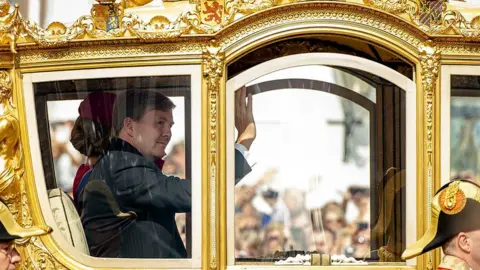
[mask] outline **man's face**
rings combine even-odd
[[[166,155],[165,150],[171,138],[171,128],[174,123],[172,110],[164,111],[151,109],[146,111],[139,121],[132,121],[133,144],[142,155],[149,159],[161,158]]]

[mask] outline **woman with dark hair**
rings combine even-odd
[[[76,120],[72,129],[70,141],[76,150],[78,150],[82,155],[86,156],[86,160],[85,164],[81,164],[78,169],[74,181],[73,186],[74,202],[77,202],[78,195],[83,187],[83,181],[87,179],[90,172],[96,163],[99,157],[103,154],[109,143],[112,124],[112,113],[116,95],[108,92],[95,92],[90,94],[81,102],[78,110],[80,115]]]

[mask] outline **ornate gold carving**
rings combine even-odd
[[[20,62],[23,64],[38,63],[44,63],[47,61],[51,61],[64,60],[71,61],[87,59],[91,60],[96,59],[104,59],[145,56],[151,56],[151,57],[171,54],[194,55],[201,55],[202,51],[202,47],[201,43],[185,42],[176,42],[178,43],[150,44],[144,44],[141,46],[136,45],[112,46],[73,47],[68,50],[41,50],[35,51],[33,50],[19,53]]]
[[[211,0],[207,1],[202,1],[201,4],[201,12],[200,12],[202,20],[202,23],[213,26],[222,23],[224,14],[224,1],[222,0]]]
[[[66,33],[67,27],[63,24],[59,22],[53,22],[47,27],[47,31],[50,32],[51,35],[55,36],[62,35]]]
[[[427,143],[426,147],[427,149],[427,153],[431,154],[433,151],[433,99],[439,70],[439,66],[440,54],[435,46],[431,42],[427,42],[427,43],[420,47],[419,55],[421,62],[421,66],[422,84],[425,96],[426,105],[427,131]],[[428,160],[428,162],[433,162],[432,160]]]
[[[460,35],[471,38],[476,38],[480,37],[480,24],[479,26],[480,16],[474,17],[469,23],[465,18],[459,11],[453,10],[448,10],[442,14],[443,22],[439,27],[431,33],[452,34]]]
[[[364,0],[364,5],[370,6],[389,12],[393,14],[397,14],[406,13],[413,17],[418,13],[420,7],[417,1],[405,0]]]
[[[158,30],[167,29],[167,28],[170,23],[170,22],[167,17],[161,16],[155,16],[150,20],[149,25],[150,25],[156,30]]]
[[[478,43],[474,44],[455,44],[456,42],[454,39],[450,40],[449,38],[447,41],[446,39],[444,44],[439,44],[438,46],[438,50],[440,51],[442,55],[471,55],[480,54],[480,47]]]
[[[12,82],[9,73],[0,69],[0,105],[4,113],[0,117],[0,170],[0,199],[8,205],[18,222],[20,222],[18,214],[22,208],[21,198],[22,194],[20,191],[22,186],[21,179],[24,171],[22,167],[22,157],[20,149],[20,144],[19,140],[20,128],[18,120],[15,116],[14,106],[11,101],[12,91]]]
[[[259,16],[249,17],[234,25],[236,27],[228,28],[222,32],[221,45],[226,48],[237,41],[264,29],[282,24],[292,24],[298,22],[308,22],[322,20],[328,20],[335,21],[342,24],[347,23],[354,23],[386,32],[398,38],[408,44],[414,49],[418,48],[426,36],[420,31],[413,30],[404,20],[385,16],[385,14],[365,7],[354,6],[344,3],[330,3],[306,2],[297,5],[294,10],[289,6],[283,6],[265,11]]]
[[[0,26],[1,44],[10,44],[12,52],[16,53],[16,41],[23,36],[22,42],[29,42],[33,41],[42,47],[57,47],[64,46],[69,42],[77,40],[124,37],[135,36],[142,39],[154,41],[177,38],[187,34],[212,34],[219,31],[239,17],[277,5],[278,0],[250,1],[231,0],[225,3],[217,1],[198,1],[193,10],[184,12],[173,22],[163,17],[160,24],[158,18],[147,23],[132,14],[123,14],[125,8],[145,5],[152,0],[125,0],[120,4],[116,4],[112,1],[101,1],[92,8],[91,16],[83,16],[77,19],[72,25],[67,27],[61,23],[55,23],[44,29],[34,22],[22,18],[16,5],[13,13],[8,13],[9,1],[3,0],[0,4]]]
[[[15,7],[12,13],[8,13],[0,18],[0,44],[9,44],[11,52],[16,53],[16,43],[22,32],[23,26],[22,28],[23,21],[21,17],[19,12],[19,8],[18,4],[15,4]],[[0,8],[0,13],[5,14],[6,8],[11,6],[3,3]]]
[[[450,210],[456,206],[456,195],[459,190],[459,183],[461,182],[453,182],[444,192],[445,194],[444,207]]]
[[[151,0],[122,0],[122,4],[125,8],[129,8],[133,7],[142,6],[147,4],[153,1]]]
[[[383,246],[381,247],[380,247],[377,253],[381,262],[396,262],[399,256],[394,253],[390,251],[384,246]]]
[[[123,15],[123,9],[120,5],[115,3],[115,0],[110,2],[106,2],[99,4],[94,4],[91,10],[91,13],[94,25],[97,29],[109,32],[112,30],[118,29],[120,26],[119,24]]]
[[[439,197],[439,204],[442,211],[447,214],[451,215],[456,214],[463,210],[466,205],[467,199],[463,191],[459,189],[460,182],[453,182],[447,189],[443,190]]]
[[[12,235],[26,239],[30,237],[35,236],[42,235],[50,232],[52,230],[48,227],[41,228],[37,227],[32,227],[26,228],[19,225],[10,209],[2,202],[0,202],[0,219],[3,225],[8,232]],[[18,241],[23,241],[22,239]]]
[[[60,270],[67,269],[54,258],[52,254],[48,251],[41,241],[36,237],[32,237],[22,241],[15,240],[15,245],[17,249],[20,253],[22,257],[22,261],[20,263],[19,269],[23,270],[32,269],[51,269]]]
[[[210,167],[210,235],[210,269],[217,269],[216,257],[217,255],[217,236],[216,232],[217,228],[216,210],[217,192],[217,164],[218,159],[217,152],[217,143],[218,129],[217,125],[218,119],[218,97],[220,86],[220,81],[223,76],[225,66],[224,61],[225,54],[223,49],[214,39],[208,46],[204,48],[203,55],[203,76],[207,86],[208,91],[210,112],[209,119],[210,119],[209,128],[210,132],[209,141],[209,149],[210,155],[209,159]]]
[[[50,253],[43,248],[42,252],[37,251],[39,244],[35,236],[49,233],[51,228],[44,226],[34,226],[31,217],[26,193],[25,182],[23,178],[24,167],[21,151],[19,122],[15,115],[15,108],[11,101],[12,97],[12,81],[9,72],[0,69],[0,104],[2,112],[0,116],[0,170],[0,200],[0,219],[7,230],[10,234],[23,237],[14,241],[23,257],[20,269],[61,269],[60,265],[54,260]]]
[[[0,3],[0,17],[3,17],[7,15],[9,10],[10,10],[10,2],[7,0],[1,0]]]
[[[442,8],[439,5],[439,10],[434,10],[430,8],[430,1],[395,0],[364,0],[364,4],[383,10],[390,13],[400,15],[404,14],[407,15],[411,22],[419,28],[435,35],[461,35],[470,38],[480,38],[480,16],[475,17],[469,22],[462,14],[462,13],[456,10],[447,10],[445,3]],[[422,21],[424,17],[430,17],[430,23],[426,24]]]
[[[433,153],[434,149],[434,126],[433,122],[434,118],[434,98],[440,63],[440,54],[436,47],[432,42],[428,41],[419,48],[419,53],[421,69],[422,85],[424,94],[425,114],[425,120],[426,124],[425,127],[426,137],[425,157],[427,168],[427,203],[427,213],[431,213],[431,202],[433,194],[433,169],[434,157]],[[433,269],[433,257],[431,251],[427,255],[427,269]],[[427,219],[426,224],[431,224],[431,216],[427,214]]]
[[[170,21],[164,16],[159,26],[158,20],[147,22],[143,21],[133,14],[122,16],[125,8],[148,4],[152,0],[122,0],[123,5],[115,4],[113,0],[101,1],[98,7],[115,6],[116,16],[106,18],[104,12],[93,11],[91,16],[83,16],[77,19],[72,25],[67,27],[59,23],[46,29],[41,28],[38,24],[23,19],[18,10],[18,5],[10,14],[8,0],[0,0],[0,26],[1,44],[10,44],[11,52],[16,52],[16,44],[21,37],[21,43],[34,42],[42,46],[53,47],[63,46],[72,41],[136,36],[141,39],[154,41],[171,39],[186,35],[197,34],[213,34],[225,28],[230,24],[241,17],[285,3],[294,2],[303,2],[299,0],[284,1],[276,0],[255,0],[245,1],[241,0],[211,1],[192,1],[194,8],[181,14],[176,20]],[[422,23],[421,16],[429,15],[421,5],[422,1],[404,0],[364,0],[365,5],[377,8],[390,13],[408,18],[419,29],[426,31],[431,34],[448,36],[455,35],[461,35],[468,38],[480,38],[480,16],[469,21],[458,11],[441,9],[438,17],[432,18],[431,23],[427,24]],[[102,22],[109,21],[114,17],[119,19],[113,24],[119,27],[104,27]],[[361,22],[369,22],[358,17]],[[391,33],[395,33],[395,29],[392,29]],[[379,18],[385,16],[379,14]]]
[[[231,1],[227,1],[227,10],[230,14],[234,14],[237,12],[243,15],[247,15],[250,14],[273,7],[279,4],[280,0],[276,0],[254,1],[245,1],[233,0]],[[296,1],[292,1],[290,2],[294,2]]]

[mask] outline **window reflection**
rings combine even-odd
[[[378,248],[386,246],[397,255],[391,258],[401,262],[400,256],[405,244],[405,116],[405,94],[403,90],[375,76],[357,71],[343,70],[320,66],[305,66],[282,70],[266,75],[247,84],[247,91],[253,94],[253,111],[257,128],[257,137],[250,150],[257,162],[252,171],[235,188],[235,256],[238,262],[254,260],[270,261],[308,252],[328,254],[341,254],[359,259],[379,261]]]
[[[467,76],[453,75],[451,78],[451,95],[450,144],[450,153],[451,180],[460,179],[466,179],[480,183],[480,159],[478,155],[478,150],[480,142],[480,87],[478,83],[478,76]]]
[[[163,252],[167,250],[183,249],[185,253],[181,256],[170,256],[186,258],[191,256],[191,223],[189,211],[158,211],[145,205],[136,204],[120,199],[118,191],[103,175],[90,180],[89,176],[103,164],[101,159],[106,160],[115,140],[112,130],[114,125],[113,108],[117,101],[115,97],[122,95],[126,90],[133,89],[164,95],[176,106],[172,111],[175,124],[171,128],[163,160],[154,161],[163,174],[156,173],[163,179],[168,176],[175,176],[178,181],[185,181],[185,187],[191,191],[190,182],[181,179],[191,179],[190,152],[190,118],[185,116],[190,115],[190,76],[164,77],[150,77],[97,79],[35,83],[34,88],[38,127],[46,182],[52,210],[58,227],[67,241],[80,251],[94,256],[109,257],[168,258],[173,252]],[[93,205],[93,209],[103,209],[100,201],[93,203],[94,197],[84,197],[85,190],[99,186],[96,182],[101,183],[102,194],[107,198],[108,208],[118,215],[108,220],[112,223],[105,228],[103,220],[107,220],[108,212],[94,216],[85,213],[85,203]],[[174,245],[168,245],[171,241],[163,238],[159,241],[167,245],[162,247],[141,239],[140,235],[147,233],[149,239],[159,239],[159,229],[172,231],[172,236],[178,237]],[[130,250],[135,250],[135,256],[125,255],[125,242],[133,227],[139,228],[132,234],[139,236],[128,243]],[[138,226],[119,226],[122,237],[108,229],[113,224],[134,224]],[[156,215],[171,223],[159,223],[150,217]],[[141,229],[152,227],[155,222],[157,230],[141,231]],[[88,226],[94,218],[97,222],[93,230]],[[139,150],[137,155],[145,157],[143,150]],[[109,250],[118,250],[114,257]],[[144,253],[138,251],[147,249],[151,251]],[[138,185],[131,190],[138,190]],[[152,254],[152,250],[160,251]],[[139,242],[144,249],[139,248]],[[153,192],[153,188],[147,190]]]

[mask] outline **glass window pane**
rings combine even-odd
[[[451,100],[450,139],[450,157],[451,179],[467,179],[480,183],[480,160],[478,154],[478,149],[480,141],[480,91],[479,76],[451,75]]]
[[[248,151],[253,165],[252,170],[235,185],[235,256],[237,264],[255,261],[272,262],[310,252],[334,255],[343,255],[370,262],[384,262],[378,250],[385,247],[394,253],[393,261],[401,261],[400,255],[405,248],[405,200],[406,122],[405,91],[377,76],[356,70],[343,69],[314,65],[283,69],[262,77],[246,84],[246,91],[253,94],[253,111],[258,135]]]
[[[38,128],[44,172],[52,210],[58,226],[67,241],[81,251],[95,257],[134,258],[191,258],[191,226],[190,222],[191,200],[191,182],[184,179],[191,179],[191,119],[190,76],[157,76],[74,80],[34,83],[34,90]],[[56,198],[62,198],[65,211],[61,211]],[[84,231],[71,229],[72,226],[83,226]]]

